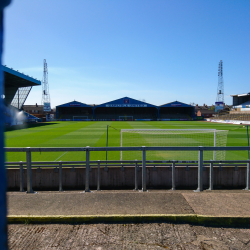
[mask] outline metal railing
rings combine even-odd
[[[6,163],[6,166],[13,164],[19,164],[20,168],[20,191],[23,191],[23,166],[26,165],[27,171],[27,193],[33,193],[32,184],[32,165],[42,164],[40,163],[31,162],[31,152],[50,152],[71,151],[75,152],[77,151],[86,152],[86,161],[76,162],[64,162],[64,164],[69,163],[72,165],[81,164],[85,163],[86,172],[85,173],[85,192],[90,192],[89,183],[90,164],[97,164],[98,168],[97,185],[97,190],[100,190],[100,167],[101,163],[110,164],[115,164],[119,163],[119,166],[133,163],[135,166],[135,189],[138,190],[137,175],[138,166],[140,162],[142,167],[142,191],[146,191],[146,167],[147,163],[151,164],[164,164],[164,166],[171,163],[172,173],[172,190],[176,190],[175,179],[175,168],[177,163],[194,164],[198,164],[198,188],[194,191],[198,192],[203,191],[203,172],[204,164],[210,164],[209,185],[209,189],[213,190],[213,168],[216,164],[219,165],[226,163],[233,164],[247,163],[246,184],[246,190],[250,190],[250,160],[226,161],[203,161],[203,151],[249,151],[250,147],[144,147],[146,146],[138,147],[90,147],[86,147],[42,148],[32,148],[28,147],[24,148],[5,148],[5,152],[26,152],[26,162],[15,163],[13,162]],[[89,156],[91,151],[142,151],[142,161],[91,161]],[[198,161],[146,161],[146,151],[198,151]],[[63,162],[58,162],[59,170],[59,191],[62,191],[62,166]],[[43,162],[43,164],[54,164],[57,162]]]

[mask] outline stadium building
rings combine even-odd
[[[85,104],[77,101],[73,101],[68,103],[57,106],[56,107],[56,119],[63,121],[80,120],[93,120],[93,107],[90,105]]]
[[[184,120],[182,121],[193,120],[195,117],[195,107],[181,102],[176,101],[174,102],[173,102],[159,106],[159,119],[163,121],[172,120]]]
[[[236,109],[240,108],[241,110],[239,111],[250,111],[250,91],[249,93],[237,95],[231,95],[233,98],[233,108]],[[246,110],[247,109],[249,110]]]
[[[144,102],[127,97],[125,97],[116,100],[99,105],[93,108],[94,112],[94,119],[98,121],[103,120],[132,120],[157,120],[158,112],[158,107],[154,105]]]
[[[231,95],[232,98],[233,96],[233,104],[229,109],[228,105],[228,110],[224,108],[218,115],[211,120],[210,121],[227,123],[242,124],[250,124],[250,92],[248,93]]]
[[[5,123],[8,125],[18,124],[17,113],[21,110],[22,110],[23,105],[27,98],[33,86],[37,86],[41,85],[41,81],[38,80],[19,72],[5,66],[2,66],[2,68],[4,76],[4,96],[1,98],[4,98],[5,108],[4,112],[5,118]],[[32,116],[27,113],[23,113],[26,117],[26,119],[33,120],[37,118]]]
[[[68,120],[68,121],[73,120],[89,120],[102,121],[106,120],[115,121],[139,121],[170,120],[193,120],[195,117],[195,107],[187,104],[183,103],[177,101],[160,106],[156,106],[151,104],[128,97],[124,97],[119,99],[98,105],[90,105],[75,101],[60,105],[56,107],[56,119],[63,121]]]

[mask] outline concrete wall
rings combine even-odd
[[[133,189],[135,186],[135,167],[110,167],[108,168],[101,168],[101,189]],[[214,167],[214,187],[221,188],[242,188],[246,186],[246,167],[240,167],[236,168],[232,167],[224,167],[222,168]],[[59,173],[52,168],[47,168],[45,169],[32,169],[32,185],[34,190],[59,190]],[[161,188],[170,189],[172,184],[172,172],[170,167],[147,167],[147,188]],[[183,189],[196,189],[198,184],[198,174],[197,167],[176,167],[176,188]],[[73,189],[80,190],[84,190],[85,174],[85,168],[63,168],[63,189],[66,190]],[[7,169],[8,186],[8,190],[20,190],[20,173],[19,169]],[[90,189],[95,190],[97,186],[97,168],[91,168],[90,175]],[[203,178],[204,188],[208,187],[209,181],[209,169],[207,166],[203,172]],[[140,167],[138,174],[138,186],[141,190],[142,180],[142,172]],[[26,191],[27,175],[26,168],[24,171],[23,177],[24,181],[24,188]]]
[[[133,189],[135,186],[135,171],[134,167],[110,167],[108,168],[101,168],[101,189]],[[214,167],[214,187],[221,188],[242,188],[246,186],[246,167],[240,167],[236,168],[232,167],[224,167],[220,169],[218,167]],[[48,168],[44,169],[32,169],[32,185],[34,190],[59,190],[59,172],[54,170],[53,168]],[[147,167],[147,188],[161,188],[170,189],[172,181],[172,172],[170,167]],[[197,167],[176,167],[176,188],[183,189],[196,189],[198,184],[198,174]],[[85,176],[85,168],[63,168],[63,189],[66,190],[72,189],[79,190],[84,190]],[[19,169],[7,169],[8,190],[20,190],[20,174]],[[91,168],[90,175],[90,188],[95,191],[97,187],[97,168]],[[203,172],[203,178],[204,188],[208,187],[209,181],[209,169],[207,166]],[[142,172],[140,167],[138,174],[138,186],[141,190],[142,180]],[[25,168],[23,176],[24,180],[24,189],[26,190],[27,177]]]

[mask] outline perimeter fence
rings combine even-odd
[[[135,190],[138,190],[138,170],[141,166],[142,172],[142,191],[147,191],[146,182],[147,177],[146,170],[147,166],[156,167],[156,166],[169,167],[172,172],[172,190],[176,190],[176,182],[175,184],[176,176],[176,166],[198,166],[198,188],[194,191],[198,192],[203,191],[203,171],[205,167],[209,167],[209,190],[213,190],[214,177],[213,168],[216,167],[222,168],[222,166],[234,166],[237,170],[238,166],[246,167],[246,186],[245,190],[250,190],[250,160],[218,161],[213,160],[207,161],[202,160],[204,151],[249,151],[250,147],[173,147],[144,147],[146,146],[138,147],[90,147],[82,147],[44,148],[33,148],[29,147],[23,148],[14,148],[6,147],[5,152],[26,152],[26,162],[6,162],[5,164],[7,168],[20,168],[20,191],[24,191],[23,186],[23,171],[25,167],[27,170],[27,193],[33,193],[32,182],[32,168],[55,168],[55,170],[59,172],[59,191],[63,191],[62,182],[62,173],[64,167],[85,167],[85,192],[90,192],[89,181],[91,167],[97,167],[98,170],[97,175],[97,190],[100,190],[100,182],[101,178],[100,171],[101,166],[105,168],[118,166],[122,168],[129,166],[134,166],[135,170]],[[86,161],[49,162],[32,162],[31,159],[32,152],[66,152],[64,151],[73,152],[86,152]],[[172,160],[162,161],[146,161],[146,151],[198,151],[198,161],[176,161]],[[105,152],[110,151],[142,151],[142,161],[126,161],[125,160],[119,161],[90,161],[90,153],[94,151],[101,151]]]

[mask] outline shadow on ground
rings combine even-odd
[[[20,125],[17,125],[9,127],[5,127],[5,132],[16,130],[18,130],[32,128],[44,126],[54,125],[58,123],[54,123],[48,122],[49,123],[42,122],[40,123],[30,123],[30,124],[28,123]]]

